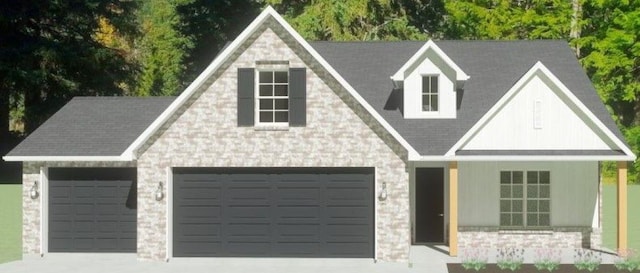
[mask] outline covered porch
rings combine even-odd
[[[426,245],[444,245],[448,256],[456,257],[462,249],[493,249],[509,247],[534,249],[543,248],[573,249],[580,248],[601,249],[602,220],[601,179],[599,169],[600,161],[594,160],[569,161],[565,160],[527,161],[462,161],[441,162],[412,162],[410,166],[411,215],[413,248]],[[617,251],[623,251],[627,248],[627,161],[617,161]]]

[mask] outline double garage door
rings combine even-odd
[[[228,168],[224,169],[174,168],[173,256],[178,257],[373,257],[374,247],[374,231],[373,168],[297,168],[293,169],[263,168]]]

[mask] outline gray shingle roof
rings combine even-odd
[[[380,42],[312,42],[311,44],[421,155],[442,155],[452,147],[512,86],[524,74],[539,60],[555,75],[619,138],[624,139],[597,94],[588,78],[565,41],[542,40],[538,41],[436,41],[437,45],[464,71],[472,77],[465,84],[456,119],[403,119],[399,102],[401,92],[393,92],[390,77],[426,42],[422,41]],[[175,98],[171,97],[78,97],[71,101],[10,152],[7,156],[118,156],[163,112]]]
[[[539,60],[556,76],[619,138],[624,139],[566,41],[556,40],[537,40],[535,41],[439,41],[435,42],[461,69],[471,77],[466,83],[456,119],[404,119],[392,96],[401,95],[397,92],[391,96],[393,87],[390,78],[424,43],[424,41],[376,42],[312,42],[311,44],[382,116],[391,125],[422,155],[443,155],[511,88],[513,84],[531,68]]]
[[[6,156],[120,156],[126,149],[171,103],[176,97],[146,97],[142,98],[126,97],[75,97],[10,152]]]

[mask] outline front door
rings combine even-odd
[[[415,239],[415,243],[444,243],[444,168],[416,168],[415,174],[416,188],[416,212],[415,221],[416,226]]]

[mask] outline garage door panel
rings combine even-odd
[[[278,241],[289,241],[304,240],[309,241],[311,237],[312,241],[319,241],[324,228],[321,224],[317,223],[311,223],[307,224],[303,223],[294,223],[290,224],[277,224],[276,237]]]
[[[181,223],[181,229],[183,233],[182,237],[200,236],[200,237],[204,236],[219,237],[222,229],[222,223]]]
[[[49,173],[49,247],[51,252],[136,252],[136,223],[137,217],[136,210],[127,207],[129,192],[135,189],[135,181],[136,173],[135,168],[50,168]]]
[[[296,168],[290,169],[266,168],[230,168],[226,169],[186,168],[174,168],[174,256],[179,257],[320,257],[373,257],[373,169],[341,168]],[[208,227],[213,218],[221,225]],[[193,190],[193,180],[198,179],[197,190]],[[202,241],[194,243],[194,237]]]

